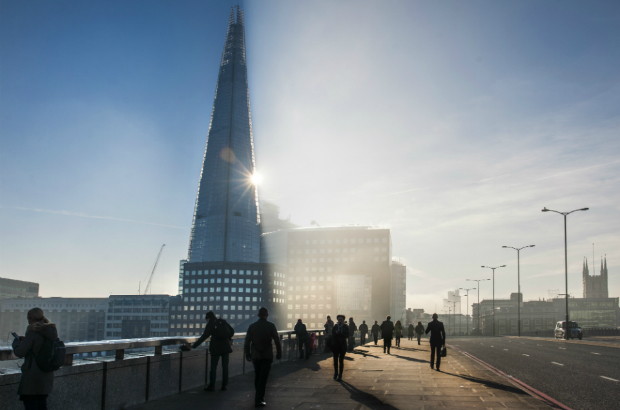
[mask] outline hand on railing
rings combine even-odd
[[[250,353],[246,353],[245,357],[248,362],[251,362],[252,361],[252,357]]]

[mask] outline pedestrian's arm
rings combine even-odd
[[[443,325],[442,323],[441,329],[441,333],[443,337],[443,343],[445,346],[446,334],[446,333]]]
[[[201,345],[205,340],[211,336],[209,326],[207,325],[202,335],[197,341],[192,344],[192,348],[194,348],[194,349]]]
[[[430,331],[430,322],[427,326],[425,333],[426,334],[428,334]]]
[[[16,357],[22,358],[26,356],[27,354],[31,352],[34,345],[34,332],[26,332],[26,336],[20,340],[14,340],[12,347],[14,351]]]

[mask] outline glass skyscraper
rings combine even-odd
[[[247,75],[243,10],[237,7],[237,19],[233,9],[230,15],[224,48],[222,55],[207,141],[196,201],[188,253],[188,262],[260,262],[260,233],[257,190],[251,179],[255,168],[251,116]]]

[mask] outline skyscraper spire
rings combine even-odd
[[[234,8],[231,9],[224,47],[222,55],[196,201],[188,253],[188,262],[213,262],[218,261],[241,262],[260,262],[260,234],[257,190],[252,180],[255,170],[251,116],[247,72],[243,12],[238,6],[236,20]]]

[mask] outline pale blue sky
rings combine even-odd
[[[581,296],[581,263],[583,256],[608,254],[611,295],[620,297],[620,116],[620,5],[616,2],[363,2],[307,2],[245,1],[249,77],[257,166],[264,179],[258,195],[280,204],[282,213],[301,225],[375,224],[391,227],[394,251],[409,267],[407,306],[441,310],[441,300],[450,288],[466,286],[465,278],[491,277],[480,265],[509,264],[497,277],[496,294],[501,298],[516,290],[516,254],[500,247],[533,244],[537,247],[523,251],[521,268],[524,299],[547,297],[549,289],[564,289],[562,217],[539,212],[543,206],[564,211],[587,206],[592,210],[569,216],[569,292]],[[0,2],[0,276],[40,281],[43,296],[98,296],[137,292],[138,282],[146,277],[162,243],[167,245],[153,284],[153,292],[175,293],[179,259],[186,255],[193,209],[230,2],[181,1],[83,2]],[[487,285],[480,296],[492,293]]]

